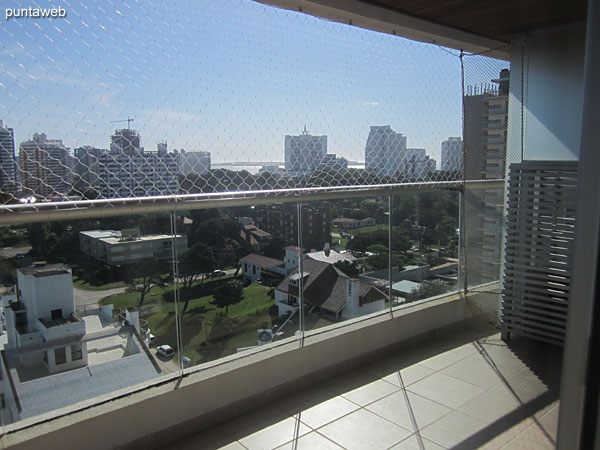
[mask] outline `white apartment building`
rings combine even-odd
[[[298,136],[285,135],[285,168],[288,176],[303,176],[312,174],[319,166],[322,160],[326,157],[327,151],[327,136],[314,136],[309,134],[304,126],[304,131]]]
[[[123,153],[116,154],[112,153],[104,153],[99,156],[98,173],[98,187],[100,194],[103,198],[159,196],[176,194],[178,190],[177,167],[177,160],[174,154],[142,153],[132,155]]]
[[[402,162],[405,158],[406,150],[407,137],[394,131],[388,124],[384,126],[371,126],[367,140],[365,150],[365,169],[369,172],[371,172],[378,176],[393,176],[400,172],[402,168]]]
[[[172,236],[168,234],[160,235],[141,235],[139,229],[127,229],[122,231],[108,230],[98,230],[82,231],[79,236],[80,244],[80,251],[94,258],[105,262],[110,265],[121,265],[132,264],[145,259],[158,259],[162,260],[172,258]],[[177,254],[184,254],[187,250],[187,237],[183,235],[175,235],[175,243]]]

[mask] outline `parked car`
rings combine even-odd
[[[226,276],[226,272],[223,270],[217,270],[219,269],[212,271],[212,277]]]
[[[170,357],[174,355],[174,349],[169,345],[164,344],[157,347],[157,353],[162,356],[166,357]]]
[[[351,235],[349,233],[345,232],[341,232],[340,235],[343,238],[351,238]]]

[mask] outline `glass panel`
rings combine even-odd
[[[174,307],[172,302],[173,278],[171,269],[172,243],[182,252],[187,248],[187,238],[183,234],[172,239],[168,214],[144,215],[64,222],[39,223],[2,228],[3,247],[0,253],[1,301],[3,316],[1,341],[3,350],[0,390],[4,395],[6,407],[1,416],[4,424],[15,422],[148,381],[161,375],[179,370]]]
[[[372,274],[388,270],[388,232],[387,197],[372,197],[310,202],[303,204],[302,212],[302,243],[304,255],[303,264],[303,287],[305,311],[305,330],[309,331],[328,326],[358,317],[387,310],[387,289],[384,282]],[[299,274],[297,270],[292,276]]]
[[[394,305],[399,305],[440,295],[458,290],[459,195],[456,191],[393,196],[392,220],[393,226],[392,237],[392,296]],[[385,273],[385,278],[389,281],[389,275]]]
[[[295,250],[297,232],[296,205],[291,203],[262,206],[189,211],[177,215],[177,229],[188,237],[189,250],[179,255],[179,286],[181,313],[183,362],[185,367],[204,363],[230,355],[243,352],[285,338],[295,336],[298,329],[298,302],[292,291],[283,297],[277,295],[275,288],[285,276],[287,267],[298,259]]]

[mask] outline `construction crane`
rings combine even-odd
[[[127,119],[119,120],[115,120],[110,122],[113,123],[124,122],[126,121],[128,125],[128,129],[130,129],[130,123],[134,121],[134,119],[128,117]]]

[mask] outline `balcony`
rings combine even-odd
[[[69,317],[58,319],[49,320],[41,319],[37,319],[37,327],[46,342],[68,337],[85,335],[86,331],[86,327],[85,323],[77,314],[73,313]]]
[[[0,373],[9,381],[14,358],[29,366],[52,359],[85,363],[56,375],[0,384],[3,404],[0,447],[79,449],[83,435],[89,448],[366,448],[555,448],[593,448],[595,436],[595,403],[595,381],[596,327],[593,303],[597,240],[595,174],[599,167],[590,155],[590,111],[581,114],[582,103],[599,103],[580,80],[600,79],[582,70],[596,67],[593,47],[584,52],[585,6],[545,8],[523,4],[459,5],[451,15],[440,3],[423,8],[409,3],[302,1],[290,12],[243,0],[239,8],[226,2],[200,2],[188,11],[175,4],[171,9],[70,4],[69,21],[7,20],[4,79],[0,86],[8,100],[0,105],[2,146],[7,145],[19,159],[1,166],[2,279],[10,281],[18,265],[10,254],[11,231],[21,233],[33,259],[64,263],[72,269],[73,283],[60,286],[73,310],[87,310],[86,318],[8,329],[7,344],[26,338],[60,340],[61,346],[33,345],[29,361],[9,344],[2,352]],[[560,291],[543,311],[558,327],[570,294],[577,300],[562,368],[562,349],[500,332],[504,238],[519,210],[505,201],[508,166],[527,160],[576,160],[582,156],[583,227],[578,223],[576,267],[557,259],[550,271],[573,272],[574,292]],[[161,234],[174,244],[178,235],[189,237],[189,249],[173,244],[132,265],[109,266],[77,255],[77,231],[98,228]],[[243,281],[238,263],[251,252],[280,261],[281,272]],[[300,161],[305,169],[319,166],[306,159],[325,160],[328,148],[347,158],[348,168],[286,172],[283,162]],[[247,244],[238,233],[247,218],[268,229],[274,241]],[[174,175],[180,160],[199,149],[213,157],[213,164]],[[374,220],[343,235],[333,224],[334,217]],[[553,252],[574,235],[572,216],[568,214]],[[552,196],[579,184],[571,179],[543,175],[545,183],[562,182]],[[59,290],[58,283],[40,281],[32,301]],[[440,148],[455,151],[459,165],[436,164]],[[296,272],[294,302],[280,296]],[[295,152],[303,141],[311,151],[299,159]],[[127,310],[127,321],[113,321],[119,310]],[[574,117],[574,126],[564,127],[560,117]],[[561,387],[561,432],[556,430]],[[289,9],[288,0],[265,2]],[[83,346],[73,342],[83,326]],[[160,70],[142,72],[151,60]],[[112,122],[128,122],[111,132]],[[505,128],[511,141],[496,134]],[[47,162],[33,160],[51,153]]]
[[[312,386],[293,395],[270,400],[269,404],[198,433],[169,447],[170,449],[238,447],[242,448],[285,448],[289,447],[330,448],[453,448],[519,448],[554,449],[556,444],[561,353],[557,347],[517,339],[508,344],[501,340],[497,330],[479,321],[458,327],[452,326],[420,339],[418,345],[404,345],[364,365],[357,364],[342,374],[318,381]]]

